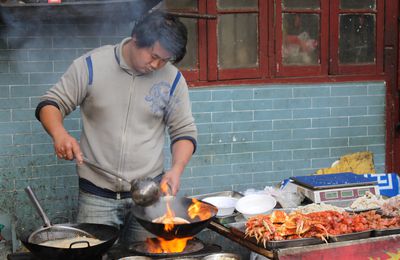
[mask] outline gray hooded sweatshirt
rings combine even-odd
[[[148,74],[140,75],[129,67],[122,57],[122,45],[131,38],[127,38],[117,45],[113,46],[109,45],[98,48],[76,59],[59,81],[42,98],[42,102],[38,105],[37,116],[41,107],[49,103],[58,107],[64,118],[79,106],[82,119],[83,127],[80,139],[80,146],[85,157],[106,169],[110,169],[116,172],[128,181],[144,176],[155,177],[164,171],[164,149],[165,134],[167,129],[172,144],[178,140],[185,139],[192,141],[196,148],[197,130],[192,116],[187,84],[185,80],[176,67],[169,63],[162,68]],[[129,191],[130,184],[105,172],[84,164],[77,166],[77,171],[80,177],[88,180],[97,186],[117,192]]]

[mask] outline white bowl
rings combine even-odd
[[[218,208],[217,217],[227,216],[233,214],[234,210],[235,210],[235,206],[238,200],[238,199],[232,197],[226,196],[214,196],[210,197],[207,197],[201,200],[203,201],[211,204]]]
[[[276,199],[271,196],[272,195],[262,194],[251,194],[240,198],[236,204],[236,210],[242,214],[246,219],[250,218],[250,217],[262,214],[270,214],[277,203]]]

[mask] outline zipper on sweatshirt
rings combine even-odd
[[[124,126],[121,138],[121,146],[119,164],[119,168],[118,166],[119,171],[123,176],[123,171],[124,167],[123,167],[125,160],[125,146],[127,138],[127,133],[129,114],[131,109],[132,103],[132,99],[134,92],[134,88],[135,76],[133,76],[132,79],[132,83],[129,88],[129,95],[127,110],[126,110]],[[119,179],[118,187],[116,187],[120,190],[121,190],[123,185],[123,180]]]

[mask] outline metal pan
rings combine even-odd
[[[192,237],[208,226],[209,222],[215,217],[218,210],[215,206],[204,202],[200,202],[202,206],[203,210],[207,210],[210,214],[209,219],[200,220],[199,218],[191,219],[188,214],[187,210],[192,203],[192,199],[181,197],[183,198],[170,197],[168,198],[170,207],[174,212],[176,217],[184,218],[191,223],[185,224],[176,224],[171,230],[167,231],[165,229],[165,225],[161,223],[153,223],[152,221],[157,218],[162,216],[167,212],[167,208],[165,199],[159,201],[151,206],[145,207],[134,205],[132,209],[132,213],[140,224],[149,232],[159,237],[169,240],[176,238]]]
[[[98,239],[103,241],[105,241],[99,244],[82,248],[58,248],[45,246],[38,244],[28,242],[28,238],[30,235],[30,233],[23,234],[21,237],[21,241],[25,247],[37,257],[37,258],[42,259],[73,260],[80,259],[99,259],[110,249],[117,239],[119,235],[119,230],[115,227],[107,225],[99,224],[91,224],[85,223],[83,224],[62,224],[64,225],[83,230],[91,234]]]
[[[32,189],[28,185],[25,189],[31,201],[35,207],[38,213],[41,217],[44,223],[44,227],[40,228],[31,234],[28,239],[29,242],[38,244],[49,240],[64,239],[84,236],[89,238],[93,238],[93,236],[85,231],[74,228],[72,228],[69,226],[56,225],[52,225],[49,219],[45,213]]]
[[[344,241],[357,240],[371,237],[373,233],[373,230],[365,230],[367,231],[356,232],[338,235],[334,236],[330,236],[328,239],[329,242],[340,242]]]

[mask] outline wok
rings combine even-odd
[[[38,258],[41,259],[73,260],[80,259],[101,259],[101,256],[105,254],[111,247],[115,242],[119,235],[119,230],[115,227],[107,225],[99,224],[95,224],[83,223],[81,224],[64,224],[62,225],[69,226],[83,230],[91,234],[96,238],[103,241],[102,243],[95,245],[82,248],[58,248],[45,246],[38,244],[28,242],[28,238],[30,233],[23,234],[21,240],[24,246]]]
[[[192,203],[192,199],[183,197],[179,198],[173,197],[168,197],[170,207],[174,212],[176,217],[183,218],[191,222],[186,224],[175,224],[171,230],[167,231],[164,228],[165,225],[161,223],[152,223],[153,220],[164,215],[167,211],[166,204],[166,200],[162,199],[156,203],[148,207],[144,207],[137,205],[133,205],[132,209],[132,213],[140,224],[149,232],[159,237],[169,240],[176,238],[193,237],[207,226],[211,220],[215,217],[218,210],[215,206],[205,202],[199,201],[201,203],[203,210],[207,210],[211,215],[208,219],[200,220],[197,216],[194,220],[190,218],[187,211],[189,207]]]

